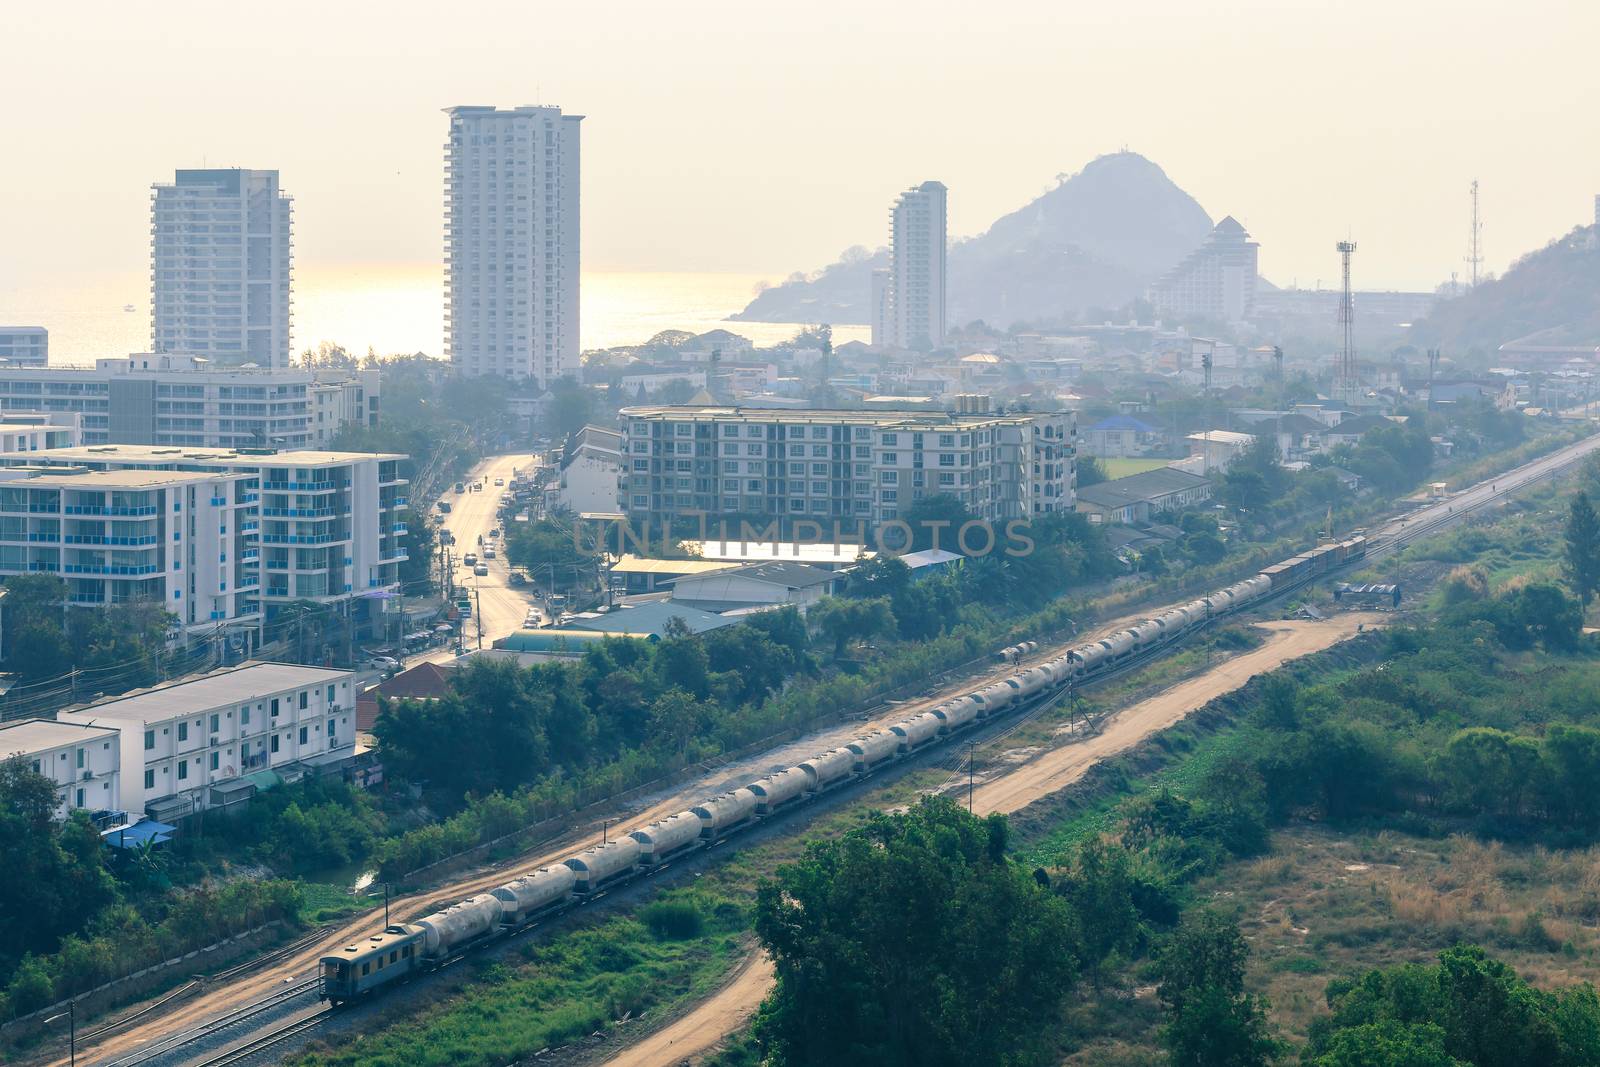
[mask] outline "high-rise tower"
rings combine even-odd
[[[891,211],[891,262],[887,291],[887,342],[894,347],[926,351],[943,346],[946,326],[947,187],[936,181],[928,181],[901,194]]]
[[[203,356],[225,366],[253,363],[272,368],[285,368],[290,362],[291,198],[280,192],[278,171],[235,169],[176,170],[174,183],[152,186],[152,350]]]
[[[446,108],[451,121],[446,149],[446,353],[458,373],[533,380],[541,387],[579,372],[579,244],[580,116],[563,114],[559,107],[530,106],[504,110],[479,105]]]

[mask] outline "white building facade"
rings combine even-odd
[[[66,466],[113,473],[176,473],[238,480],[238,488],[225,502],[238,498],[238,514],[228,527],[254,536],[243,549],[254,569],[252,591],[268,614],[289,601],[306,600],[322,603],[394,591],[399,585],[399,564],[407,559],[409,500],[399,466],[408,458],[399,454],[313,451],[268,451],[190,450],[144,446],[108,445],[0,455],[0,466]]]
[[[848,531],[860,523],[871,529],[898,518],[918,500],[937,495],[953,496],[977,517],[997,521],[1073,509],[1075,422],[1071,412],[1010,415],[932,411],[834,411],[685,406],[624,408],[623,510],[634,520],[706,515],[712,523],[722,514],[811,520],[829,529],[838,520]]]
[[[94,366],[16,367],[0,365],[0,416],[23,412],[80,415],[84,444],[95,445],[115,443],[208,448],[268,447],[301,448],[326,446],[345,426],[376,426],[380,391],[377,371],[228,368],[191,355],[149,353],[97,360]]]
[[[946,329],[947,188],[941,183],[931,180],[902,193],[891,210],[891,263],[887,285],[887,345],[899,348],[926,351],[943,346]]]
[[[493,375],[536,382],[542,389],[560,377],[579,374],[580,168],[580,116],[563,114],[559,107],[458,107],[445,109],[451,120],[446,152],[446,354],[458,373],[472,376]]]
[[[62,711],[57,724],[92,724],[116,731],[122,782],[122,807],[165,821],[224,803],[216,788],[263,770],[292,773],[308,762],[333,761],[355,753],[355,692],[352,672],[276,663],[248,663],[238,667]]]
[[[152,351],[185,352],[234,366],[249,363],[271,368],[286,368],[290,362],[291,198],[280,192],[278,171],[235,169],[178,170],[172,183],[152,186]]]
[[[163,606],[190,632],[210,630],[220,623],[246,622],[258,616],[260,583],[254,494],[243,474],[142,470],[99,470],[10,466],[0,471],[0,575],[54,574],[66,581],[69,603],[82,607],[146,600]],[[50,453],[18,453],[6,458],[21,460]]]
[[[14,365],[31,366],[44,366],[48,360],[48,332],[45,327],[29,326],[0,326],[0,360]]]
[[[0,724],[0,761],[19,757],[30,770],[51,780],[56,790],[57,801],[56,816],[62,819],[75,809],[90,812],[120,810],[122,802],[120,767],[121,750],[118,730],[107,726],[39,719],[27,719]]]

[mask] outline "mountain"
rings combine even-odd
[[[1440,301],[1431,315],[1413,326],[1411,340],[1419,346],[1439,346],[1448,351],[1464,351],[1476,347],[1490,353],[1506,342],[1540,334],[1529,343],[1558,346],[1600,346],[1600,235],[1594,227],[1581,227],[1520,259],[1503,276],[1485,281],[1454,298]]]
[[[952,325],[980,319],[1000,328],[1021,321],[1058,321],[1090,307],[1116,308],[1142,296],[1148,285],[1202,242],[1212,225],[1208,214],[1155,164],[1134,152],[1103,155],[1025,206],[996,220],[983,235],[954,243],[949,252],[948,300]],[[887,251],[854,250],[816,275],[798,275],[762,293],[734,318],[747,321],[869,323],[870,271],[887,265]]]

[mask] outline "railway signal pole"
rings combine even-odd
[[[973,814],[974,778],[975,741],[968,741],[969,753],[969,766],[968,799],[969,815]]]

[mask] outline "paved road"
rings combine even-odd
[[[456,538],[451,550],[456,563],[454,581],[473,593],[474,617],[464,622],[465,645],[469,649],[480,647],[489,648],[493,641],[520,629],[533,602],[530,595],[509,585],[509,567],[501,544],[488,536],[498,524],[499,503],[507,488],[493,484],[496,478],[509,484],[513,469],[526,470],[534,463],[531,454],[492,456],[474,467],[467,481],[469,491],[456,495],[452,486],[443,498],[452,504],[452,513],[443,517],[443,524]],[[498,551],[495,560],[483,560],[489,571],[488,576],[478,576],[459,562],[466,553],[482,554],[479,537],[485,545],[493,543]],[[431,660],[437,662],[452,659],[454,650],[437,650],[411,661]],[[469,489],[474,480],[482,483],[483,489],[475,493]]]

